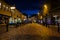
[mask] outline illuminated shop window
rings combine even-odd
[[[10,23],[14,23],[14,18],[10,17],[9,22]]]
[[[0,9],[1,7],[1,2],[0,4]]]

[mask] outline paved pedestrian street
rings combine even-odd
[[[49,28],[39,24],[35,23],[29,23],[31,24],[26,24],[16,28],[5,33],[0,35],[0,40],[60,40],[60,33],[54,31]]]

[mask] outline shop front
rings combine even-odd
[[[8,27],[7,27],[9,20],[9,16],[0,14],[0,33],[2,33],[6,32]]]

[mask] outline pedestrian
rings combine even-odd
[[[45,18],[43,18],[43,25],[45,25]]]
[[[6,30],[8,33],[8,28],[9,22],[8,18],[6,18]]]
[[[47,28],[47,18],[45,18],[45,24]]]
[[[60,22],[60,18],[58,18],[57,23],[58,28],[58,32],[59,32]]]

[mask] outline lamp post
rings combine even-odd
[[[43,16],[47,16],[45,18],[45,24],[47,28],[47,18],[48,8],[47,4],[44,4],[43,7]]]
[[[40,19],[40,13],[38,11],[38,19]]]
[[[43,15],[46,15],[48,12],[48,7],[46,3],[43,8]]]

